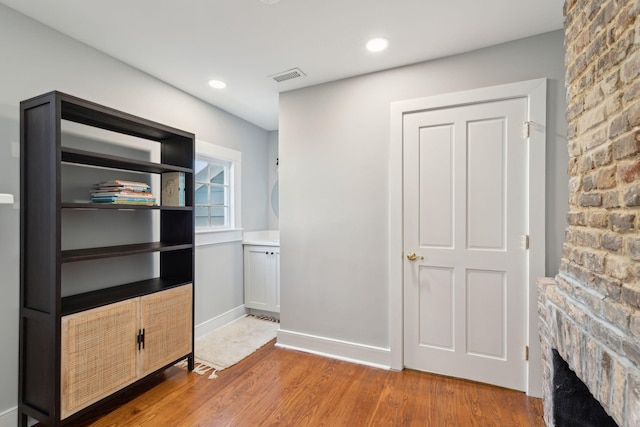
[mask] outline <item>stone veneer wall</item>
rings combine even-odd
[[[555,279],[543,279],[538,282],[541,343],[543,355],[545,422],[553,426],[551,400],[551,349],[555,347],[572,369],[620,426],[640,426],[640,127],[640,0],[566,0],[564,5],[568,135],[570,188],[568,222],[560,273]]]

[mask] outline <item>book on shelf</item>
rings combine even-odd
[[[185,176],[183,172],[166,172],[161,175],[161,204],[165,206],[185,206]]]
[[[138,205],[147,205],[152,206],[156,204],[156,198],[151,192],[149,185],[142,182],[119,180],[107,181],[95,184],[95,189],[91,192],[91,203],[98,203],[123,204]]]
[[[110,196],[108,197],[92,197],[92,202],[128,202],[126,201],[135,202],[151,202],[155,203],[155,198],[146,198],[124,197]]]
[[[149,188],[149,185],[147,183],[141,182],[121,180],[113,180],[109,181],[104,181],[96,185],[100,186],[111,187],[131,186],[140,187],[144,187]]]
[[[123,190],[124,191],[103,190],[95,191],[91,193],[92,197],[118,197],[139,198],[155,198],[151,192],[138,192]]]
[[[96,186],[95,191],[121,191],[142,192],[150,192],[150,187],[148,186]]]
[[[132,181],[116,180],[110,181],[104,181],[99,183],[95,185],[97,191],[119,191],[150,192],[150,187],[147,183],[141,182]]]
[[[122,205],[137,205],[152,206],[156,206],[156,205],[155,201],[145,200],[128,200],[119,199],[110,201],[104,200],[105,201],[96,200],[92,200],[93,203],[104,203]]]

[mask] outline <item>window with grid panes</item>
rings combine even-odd
[[[230,200],[231,194],[231,179],[230,174],[231,162],[214,159],[201,156],[197,156],[195,163],[195,224],[196,228],[230,228],[231,208]]]

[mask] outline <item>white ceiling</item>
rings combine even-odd
[[[267,130],[278,128],[278,96],[280,92],[459,53],[562,28],[564,0],[283,0],[275,4],[266,4],[260,0],[0,0],[4,4],[16,10],[164,81],[211,104],[228,111]],[[374,36],[387,37],[390,42],[389,50],[373,55],[364,49],[365,41]],[[268,76],[299,67],[308,76],[279,83]],[[219,79],[229,83],[225,90],[214,90],[206,84],[210,79]]]

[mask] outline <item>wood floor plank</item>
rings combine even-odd
[[[477,383],[407,370],[401,372],[384,370],[275,347],[273,341],[238,364],[219,373],[217,378],[209,380],[207,375],[198,375],[177,367],[173,367],[123,396],[102,412],[89,415],[74,425],[84,427],[166,427],[322,426],[337,427],[384,426],[510,426],[543,426],[541,400],[528,397],[523,393]]]
[[[233,383],[222,388],[216,400],[216,407],[204,406],[199,412],[205,420],[209,414],[211,423],[205,425],[241,425],[255,419],[265,420],[275,408],[273,402],[282,402],[284,397],[295,393],[301,383],[311,372],[310,370],[298,369],[290,369],[290,365],[296,362],[290,355],[281,353],[268,360],[257,360],[251,365],[252,360],[246,361],[247,368],[243,371],[238,370],[242,375],[235,377]],[[224,371],[219,374],[222,379],[228,371]],[[231,394],[227,391],[231,389],[235,389]]]
[[[327,359],[310,369],[306,369],[304,374],[294,392],[285,394],[279,401],[277,407],[265,421],[265,426],[280,426],[285,422],[303,426],[312,425],[312,420],[316,419],[318,413],[322,406],[335,399],[331,395],[333,390],[341,390],[334,384],[341,379],[336,377],[336,365],[339,361]],[[345,367],[339,374],[349,376],[352,371],[352,367]]]
[[[340,420],[344,425],[359,426],[369,425],[374,414],[370,408],[374,408],[378,402],[382,385],[385,381],[388,372],[380,369],[373,369],[358,365],[354,365],[354,374],[351,378],[347,379],[348,383],[343,386],[337,384],[334,394],[338,401],[327,401],[323,410],[318,419],[318,424],[323,425],[331,425],[336,423],[336,420]]]

